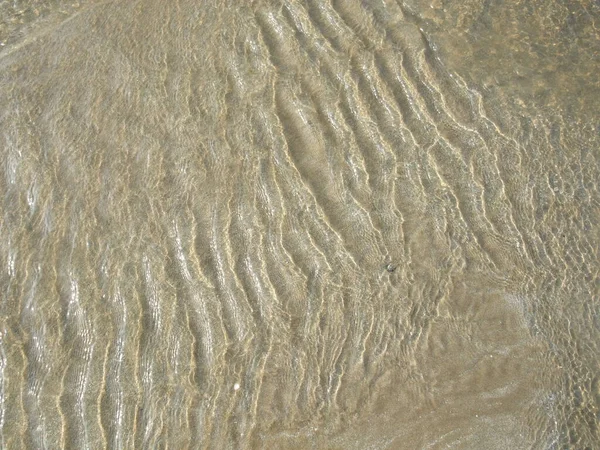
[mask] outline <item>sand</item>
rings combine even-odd
[[[600,322],[599,245],[600,240],[599,53],[597,2],[540,1],[528,6],[518,2],[373,1],[110,1],[0,3],[0,448],[405,449],[509,449],[597,448],[599,444]]]

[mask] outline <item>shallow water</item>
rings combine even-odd
[[[451,4],[443,0],[193,2],[148,0],[67,2],[0,2],[0,215],[0,448],[522,449],[598,448],[600,442],[599,130],[600,7],[593,1],[490,2],[475,0]]]

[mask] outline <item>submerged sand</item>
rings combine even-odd
[[[0,3],[0,202],[0,448],[413,449],[417,448],[508,449],[595,448],[599,443],[600,295],[598,255],[600,230],[598,89],[598,6],[589,2],[543,2],[532,12],[513,1],[499,6],[475,0],[456,6],[420,1],[146,1],[30,2],[19,7]]]

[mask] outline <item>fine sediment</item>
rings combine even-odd
[[[444,63],[424,21],[401,1],[195,2],[127,1],[87,2],[69,16],[34,27],[28,39],[5,46],[0,54],[1,241],[0,246],[0,446],[4,448],[567,448],[592,448],[598,441],[598,329],[599,158],[597,129],[584,120],[543,111],[538,116],[482,91]]]

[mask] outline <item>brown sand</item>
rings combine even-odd
[[[598,448],[600,351],[599,214],[600,152],[598,142],[598,2],[537,2],[531,11],[515,0],[500,6],[477,0],[447,5],[445,1],[189,1],[0,2],[0,201],[0,448],[418,449],[519,449]]]

